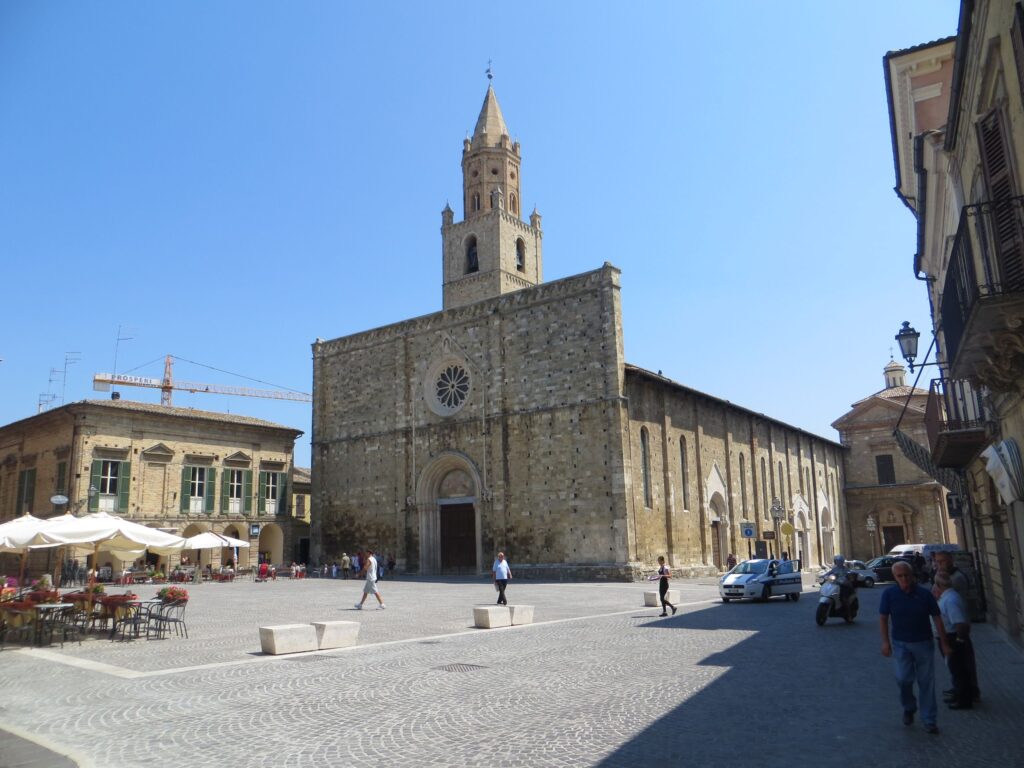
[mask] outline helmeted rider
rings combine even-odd
[[[840,587],[840,600],[845,610],[847,608],[849,596],[853,593],[854,589],[852,578],[854,575],[852,571],[845,566],[845,557],[837,554],[833,559],[834,566],[826,573],[826,578],[831,575],[836,575],[836,580]]]

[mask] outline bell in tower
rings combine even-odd
[[[493,88],[489,85],[472,137],[464,140],[462,157],[464,220],[456,223],[449,206],[442,213],[443,273],[443,307],[447,309],[472,303],[536,285],[542,281],[541,239],[540,216],[535,212],[528,224],[521,219],[520,171],[520,144],[511,140]]]

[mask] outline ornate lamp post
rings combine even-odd
[[[872,557],[876,557],[876,541],[877,523],[874,517],[869,516],[866,521],[866,526],[871,544],[871,549]]]
[[[914,369],[914,361],[917,356],[920,333],[910,325],[909,321],[904,321],[901,328],[895,337],[899,344],[902,355],[909,365],[910,372],[913,373]]]
[[[775,539],[776,543],[780,548],[780,556],[781,554],[781,539],[780,524],[785,514],[785,510],[778,497],[773,497],[770,513],[774,523]]]

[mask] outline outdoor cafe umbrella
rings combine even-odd
[[[244,547],[246,548],[250,547],[249,542],[217,533],[206,531],[186,539],[184,549],[188,549],[195,550],[225,548],[230,547],[235,549],[235,563],[236,569],[238,564],[238,548]]]
[[[58,546],[54,544],[45,544],[39,533],[52,525],[53,519],[41,519],[27,513],[19,517],[0,525],[0,552],[21,554],[19,582],[19,587],[23,587],[26,558],[31,545],[52,546]]]
[[[184,548],[186,539],[103,512],[96,512],[78,517],[66,515],[53,521],[38,535],[47,541],[45,545],[62,544],[91,549],[94,557],[89,581],[90,609],[99,550],[108,551],[120,558],[124,556],[132,557],[146,550],[156,554],[168,555]]]

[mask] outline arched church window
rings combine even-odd
[[[515,194],[511,192],[509,199],[509,204],[511,213],[517,216],[519,212],[518,207],[517,198]]]
[[[646,427],[642,427],[640,433],[642,461],[642,478],[644,497],[644,505],[648,508],[652,507],[650,474],[649,447],[649,435]]]
[[[481,201],[479,193],[473,194],[472,209],[474,211],[481,211]]]
[[[524,240],[521,238],[517,238],[516,245],[516,267],[518,271],[525,271],[526,246]]]
[[[690,509],[690,496],[688,467],[687,450],[685,438],[680,434],[680,452],[681,474],[682,493],[683,509]]]
[[[479,268],[478,260],[477,241],[474,235],[467,240],[466,247],[466,263],[465,270],[466,274],[478,272]]]
[[[780,461],[778,465],[778,491],[776,495],[784,502],[785,493],[784,472],[783,463]]]
[[[762,512],[764,519],[769,519],[768,491],[768,479],[766,469],[766,463],[763,457],[760,464],[761,471],[762,495]]]
[[[745,459],[742,453],[739,456],[739,468],[741,492],[741,506],[744,517],[746,520],[747,506],[745,468]]]

